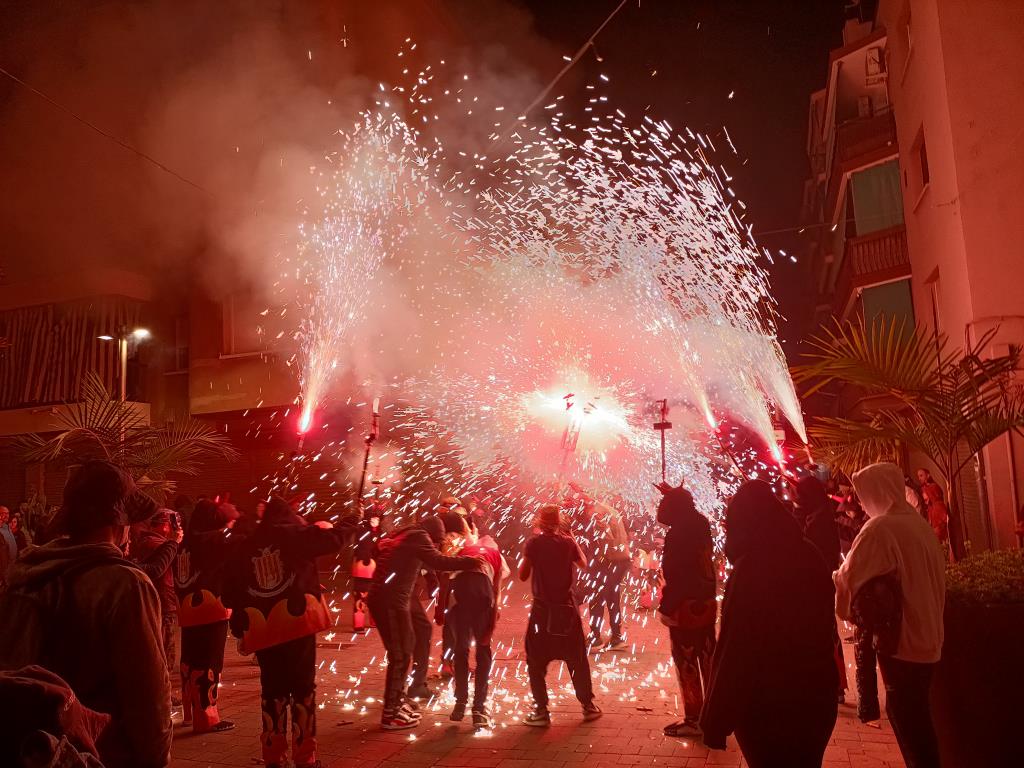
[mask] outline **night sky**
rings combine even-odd
[[[580,63],[592,80],[601,71],[611,76],[609,91],[634,115],[648,108],[652,115],[669,120],[678,129],[685,125],[718,138],[724,125],[739,153],[727,166],[757,234],[798,226],[803,182],[808,172],[804,146],[809,95],[824,85],[829,51],[842,43],[843,0],[640,0],[630,0],[596,40],[596,53],[605,60],[599,63],[591,52]],[[565,46],[565,53],[571,56],[620,0],[527,0],[540,34]],[[785,324],[781,331],[798,331],[805,298],[802,266],[784,260],[773,271],[773,282],[782,312],[798,325]],[[780,249],[800,255],[802,239],[793,232],[761,235],[759,242],[773,251]]]

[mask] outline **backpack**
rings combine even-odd
[[[6,626],[17,630],[0,632],[0,669],[13,670],[34,664],[51,669],[59,668],[56,641],[66,635],[65,621],[73,607],[71,586],[75,578],[95,568],[112,564],[129,565],[123,558],[104,557],[73,564],[59,574],[46,577],[6,591],[0,597],[0,616]]]

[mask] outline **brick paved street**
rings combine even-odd
[[[448,690],[426,711],[421,726],[413,732],[390,733],[379,730],[380,704],[374,700],[383,689],[382,648],[375,634],[354,638],[348,633],[325,637],[319,656],[322,663],[318,690],[322,707],[318,721],[321,756],[325,768],[570,768],[586,763],[587,768],[616,768],[635,765],[680,767],[745,765],[733,739],[727,752],[710,752],[698,743],[666,738],[661,728],[676,717],[678,700],[666,643],[667,633],[650,612],[629,616],[628,629],[633,652],[600,655],[592,669],[604,718],[584,725],[565,673],[553,665],[549,674],[554,724],[546,730],[517,725],[529,704],[521,642],[525,620],[524,597],[517,586],[499,627],[493,679],[492,710],[498,728],[489,735],[475,736],[467,721],[456,725],[447,719],[452,699]],[[229,650],[221,693],[221,714],[238,725],[232,732],[197,737],[176,728],[173,768],[198,768],[202,766],[251,766],[260,764],[257,737],[260,725],[258,667]],[[879,731],[857,722],[852,692],[849,703],[840,707],[840,717],[824,762],[830,768],[895,768],[903,765],[887,720]],[[846,645],[847,657],[852,680],[852,646]],[[348,615],[341,614],[340,626],[350,627]]]

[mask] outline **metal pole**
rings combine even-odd
[[[126,388],[127,370],[128,344],[128,338],[126,333],[122,331],[118,338],[119,350],[119,356],[120,400],[123,404],[126,401],[127,386]]]
[[[364,460],[358,488],[357,499],[357,511],[362,514],[363,497],[365,486],[365,482],[372,445],[379,435],[379,398],[375,398],[372,405],[371,428],[365,439],[365,447]]]
[[[666,431],[672,428],[672,424],[667,419],[669,410],[666,397],[666,399],[656,401],[660,407],[660,421],[654,424],[653,427],[660,432],[661,450],[661,470],[662,484],[666,483],[666,472],[667,468],[666,449]]]

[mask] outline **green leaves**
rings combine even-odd
[[[35,462],[64,461],[75,465],[90,459],[104,459],[116,464],[131,474],[141,489],[160,502],[175,486],[171,474],[197,475],[204,460],[219,457],[234,461],[239,455],[225,435],[206,422],[187,418],[158,427],[149,425],[143,413],[136,405],[115,399],[95,373],[89,373],[83,383],[82,400],[58,410],[54,421],[59,433],[50,439],[32,433],[17,440],[27,460]]]
[[[804,397],[824,389],[854,391],[862,397],[848,414],[813,419],[808,431],[815,449],[847,474],[871,462],[899,457],[901,445],[925,453],[939,466],[948,481],[953,483],[966,463],[958,459],[957,445],[967,445],[971,457],[1004,432],[1024,429],[1024,395],[1011,376],[1020,364],[1020,350],[1012,347],[1007,355],[986,358],[982,356],[996,333],[991,331],[966,353],[948,348],[947,339],[908,326],[905,320],[878,318],[868,329],[863,323],[839,322],[811,339],[807,363],[793,368],[794,381],[805,385]]]

